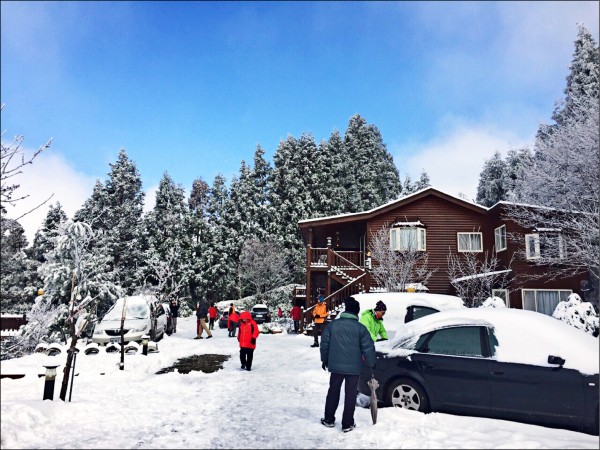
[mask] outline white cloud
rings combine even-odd
[[[475,199],[480,174],[485,161],[498,150],[504,157],[510,149],[515,149],[527,146],[532,147],[531,137],[520,137],[507,130],[499,130],[492,126],[484,124],[473,125],[450,119],[442,132],[427,142],[404,145],[404,149],[399,148],[394,151],[395,155],[412,154],[399,163],[401,179],[408,173],[415,182],[422,170],[426,171],[430,178],[432,186],[453,195],[466,194],[469,199]],[[397,155],[396,160],[401,160]]]
[[[25,200],[19,201],[15,207],[7,206],[8,218],[15,218],[37,206],[53,194],[49,202],[19,220],[25,231],[30,246],[36,233],[48,213],[48,205],[60,202],[66,214],[70,217],[82,206],[84,202],[91,194],[96,178],[79,172],[66,161],[61,154],[50,148],[39,155],[32,164],[24,167],[21,174],[10,181],[20,185],[14,197],[29,195]]]

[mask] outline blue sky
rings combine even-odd
[[[310,131],[318,142],[329,137],[334,128],[344,133],[350,117],[357,113],[379,128],[403,178],[407,173],[415,179],[424,168],[435,186],[455,195],[462,193],[474,198],[483,161],[495,153],[531,144],[539,123],[548,123],[555,101],[562,99],[579,23],[584,23],[598,41],[599,2],[5,2],[1,2],[1,89],[3,141],[24,134],[26,147],[34,149],[53,137],[52,148],[25,171],[22,189],[31,195],[29,202],[52,191],[71,215],[88,196],[96,179],[104,179],[122,146],[138,166],[149,200],[165,170],[187,189],[198,176],[211,183],[219,171],[229,180],[238,172],[242,160],[250,162],[259,143],[270,160],[280,140]],[[25,227],[37,228],[46,209],[38,216],[22,220]]]

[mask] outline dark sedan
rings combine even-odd
[[[377,362],[374,374],[379,384],[377,397],[383,406],[394,406],[424,412],[437,412],[495,418],[569,429],[598,435],[599,416],[599,352],[598,339],[558,320],[536,312],[501,308],[474,308],[441,312],[410,322],[393,340],[377,344]],[[367,382],[371,377],[371,368],[364,367],[358,387],[365,396],[371,394]]]

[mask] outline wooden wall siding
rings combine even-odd
[[[372,234],[386,225],[390,225],[397,221],[415,221],[420,220],[426,227],[426,247],[429,258],[429,269],[437,269],[429,280],[427,287],[431,293],[455,294],[455,290],[450,283],[447,271],[447,256],[449,251],[457,253],[457,232],[465,232],[482,231],[484,241],[484,248],[491,248],[494,238],[489,236],[489,222],[485,214],[468,209],[433,195],[430,195],[417,201],[381,215],[374,218],[368,223],[367,239],[370,243]]]

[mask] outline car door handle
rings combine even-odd
[[[432,364],[426,363],[421,362],[420,364],[422,369],[432,369],[434,366]]]
[[[504,373],[504,371],[498,370],[492,370],[491,373],[493,375],[503,375]]]

